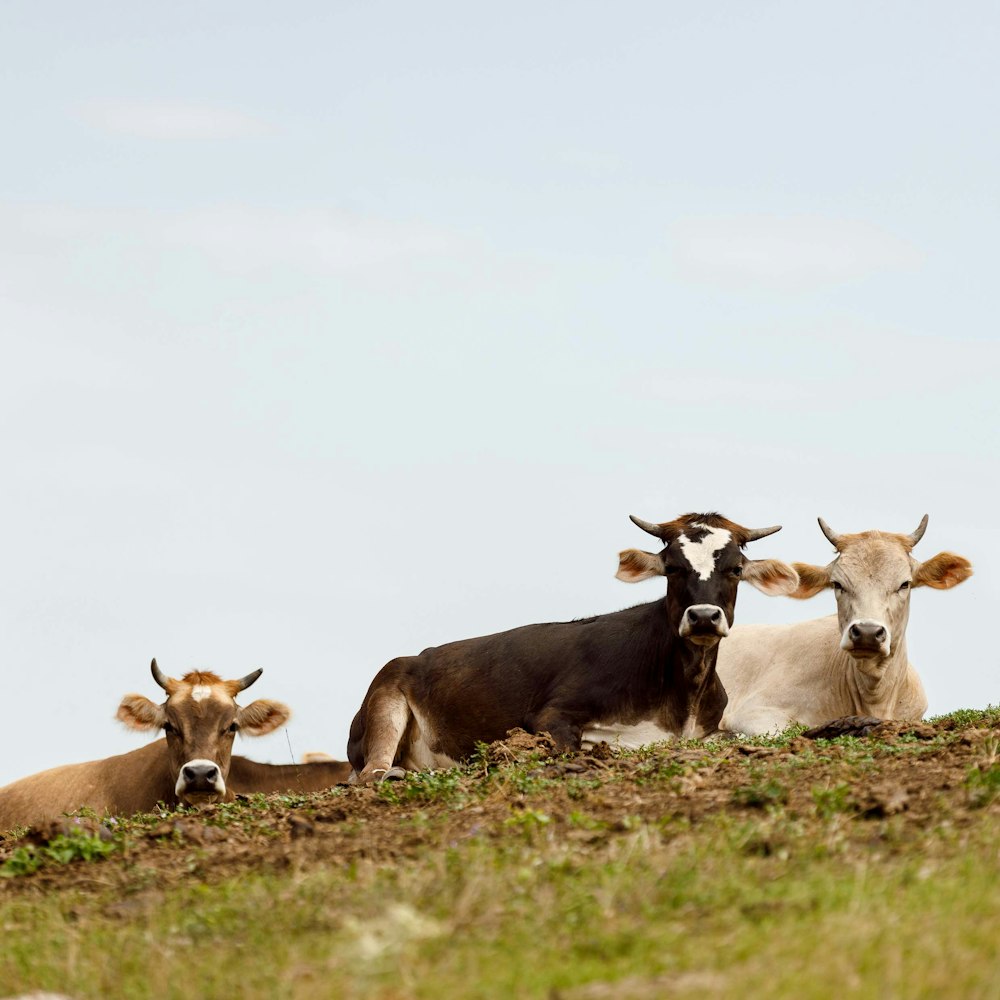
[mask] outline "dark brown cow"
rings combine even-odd
[[[191,672],[179,681],[163,675],[153,660],[151,667],[154,678],[168,693],[167,701],[158,705],[138,693],[125,696],[116,717],[132,729],[164,730],[167,737],[127,753],[100,760],[58,767],[18,780],[0,790],[0,831],[30,825],[86,806],[99,814],[123,815],[151,811],[160,801],[169,806],[232,799],[236,793],[320,790],[345,781],[352,770],[348,763],[335,761],[287,765],[267,765],[231,755],[235,732],[258,737],[279,728],[290,718],[290,709],[278,702],[260,699],[240,708],[233,697],[260,677],[260,669],[237,681],[224,681],[210,672]]]
[[[727,700],[714,670],[719,642],[732,624],[738,584],[742,578],[767,594],[789,593],[799,581],[793,568],[773,560],[749,561],[740,550],[749,542],[781,529],[746,529],[716,514],[688,514],[669,522],[654,524],[631,518],[637,525],[663,541],[665,547],[657,554],[632,549],[621,553],[617,578],[631,583],[661,575],[667,577],[667,598],[614,613],[568,622],[538,624],[424,650],[420,655],[391,660],[375,677],[352,724],[347,754],[361,784],[400,777],[409,769],[452,766],[473,751],[477,742],[499,739],[516,726],[532,732],[549,731],[561,750],[580,748],[582,738],[601,738],[600,728],[607,726],[620,736],[630,728],[659,739],[675,736],[698,737],[716,731]]]

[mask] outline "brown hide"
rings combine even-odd
[[[31,825],[85,807],[100,815],[127,815],[153,811],[159,802],[172,806],[177,804],[166,741],[161,739],[128,753],[90,762],[61,766],[20,779],[0,789],[0,832]],[[351,771],[350,763],[336,761],[286,765],[263,764],[234,755],[231,759],[229,788],[232,794],[318,791],[346,781]]]

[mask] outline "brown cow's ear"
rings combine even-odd
[[[794,569],[783,562],[772,559],[745,561],[741,578],[769,596],[792,595],[799,584],[799,577]]]
[[[619,555],[619,567],[615,577],[623,582],[633,583],[659,576],[665,575],[663,563],[659,555],[654,554],[635,549],[623,550]]]
[[[144,696],[137,694],[129,694],[123,698],[116,713],[116,718],[131,729],[143,731],[161,729],[166,720],[166,714],[163,706],[156,704]]]
[[[963,582],[973,574],[971,563],[963,557],[947,552],[943,552],[920,564],[913,575],[912,586],[929,586],[936,589],[949,589]]]
[[[828,568],[796,562],[792,565],[799,577],[799,587],[788,595],[797,599],[806,599],[811,598],[830,585],[830,576]]]
[[[285,724],[291,718],[291,711],[284,703],[263,699],[255,701],[240,709],[237,714],[237,721],[241,733],[248,736],[262,736],[275,730]]]

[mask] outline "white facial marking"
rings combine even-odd
[[[709,579],[714,571],[716,562],[715,555],[728,544],[731,539],[731,533],[728,529],[714,528],[701,524],[697,524],[692,527],[704,529],[707,533],[700,541],[693,542],[684,533],[680,537],[680,546],[685,557],[691,566],[699,575],[700,580],[705,581]]]
[[[191,699],[197,702],[210,698],[212,695],[212,690],[211,686],[205,685],[195,685],[191,691]]]

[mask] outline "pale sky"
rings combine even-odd
[[[3,155],[0,165],[0,451],[6,476],[0,642],[8,705],[0,738],[0,783],[52,765],[128,751],[145,740],[112,721],[123,693],[157,695],[148,660],[176,675],[200,666],[232,678],[262,666],[265,676],[245,695],[285,700],[295,712],[286,734],[236,744],[246,754],[280,763],[311,749],[344,757],[348,726],[373,676],[388,659],[444,642],[527,624],[615,610],[663,594],[660,580],[630,587],[613,579],[620,548],[651,546],[626,515],[661,521],[687,511],[716,510],[748,526],[785,525],[749,554],[825,564],[832,556],[816,515],[838,531],[913,530],[926,511],[931,521],[917,557],[948,549],[971,558],[977,575],[952,592],[916,591],[907,641],[935,713],[1000,702],[993,621],[999,590],[996,232],[1000,231],[1000,13],[992,3],[520,3],[5,2],[0,13]],[[793,621],[833,612],[832,593],[798,603],[742,589],[737,621]]]

